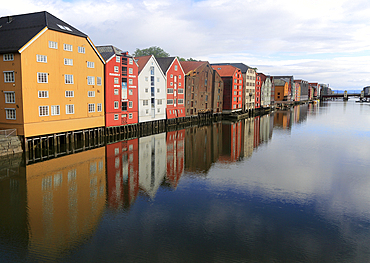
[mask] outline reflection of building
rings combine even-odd
[[[139,181],[140,189],[144,191],[149,197],[154,198],[155,195],[159,187],[163,181],[165,177],[166,171],[166,133],[158,134],[139,138]]]
[[[190,171],[203,172],[207,172],[211,166],[218,158],[221,151],[223,135],[222,133],[223,129],[222,128],[221,123],[216,123],[211,126],[195,127],[187,128],[185,131],[185,170]]]
[[[272,137],[273,128],[271,125],[271,118],[270,114],[268,114],[260,117],[260,141],[261,143],[265,142],[265,143],[269,141]]]
[[[139,192],[139,172],[138,139],[131,139],[133,140],[123,141],[112,144],[106,145],[107,167],[107,197],[108,207],[115,209],[125,208],[129,208],[130,206],[135,200]]]
[[[290,129],[292,125],[291,114],[292,116],[291,111],[276,111],[274,114],[274,127],[282,129]]]
[[[32,261],[41,261],[46,258],[58,260],[67,249],[86,241],[86,238],[90,237],[99,223],[105,204],[106,197],[105,180],[105,147],[95,149],[55,159],[33,164],[23,168],[19,175],[0,182],[0,198],[1,202],[0,225],[0,239],[8,239],[13,242],[22,243]],[[14,240],[18,238],[22,240]]]
[[[169,132],[167,132],[167,171],[166,173],[167,177],[167,181],[171,186],[172,188],[176,188],[180,178],[184,171],[184,151],[185,129]]]
[[[252,118],[245,119],[244,122],[244,139],[243,152],[243,156],[248,158],[248,157],[252,156],[253,151],[254,147],[254,117],[250,117]]]
[[[237,161],[241,157],[242,139],[242,123],[240,120],[239,122],[227,124],[225,123],[222,124],[222,152],[219,158],[220,162],[233,162]]]

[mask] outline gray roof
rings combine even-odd
[[[173,61],[176,57],[166,57],[164,58],[156,58],[157,61],[159,65],[162,70],[162,71],[165,75],[170,66]]]
[[[40,12],[25,14],[10,16],[0,17],[0,53],[16,52],[43,29],[43,28],[47,27],[49,29],[86,38],[87,35],[68,24],[45,11]]]
[[[108,46],[96,46],[97,49],[101,55],[104,59],[106,61],[114,55],[119,55],[126,54],[127,52],[120,49],[116,47],[111,45],[106,45]]]
[[[248,66],[242,63],[213,63],[210,65],[231,65],[240,69],[242,73],[246,73],[251,67]]]

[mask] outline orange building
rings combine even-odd
[[[288,100],[289,90],[289,83],[286,81],[282,79],[274,79],[275,91],[275,102],[283,101],[287,101]]]
[[[3,74],[3,79],[0,80],[0,89],[3,94],[0,97],[0,129],[17,129],[17,134],[26,137],[30,137],[98,127],[104,127],[104,61],[87,35],[45,11],[34,13],[4,17],[0,18],[0,65],[0,70]]]

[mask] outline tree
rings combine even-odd
[[[137,48],[136,49],[133,55],[135,57],[145,56],[150,55],[154,55],[154,57],[159,58],[165,57],[169,57],[170,55],[170,54],[166,52],[161,48],[156,46],[153,46],[145,49],[141,49]]]
[[[181,61],[198,61],[192,58],[187,59],[177,56],[178,60]]]

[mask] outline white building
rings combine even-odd
[[[144,56],[135,58],[139,66],[138,71],[138,92],[139,114],[139,123],[161,120],[166,119],[166,78],[154,56]]]

